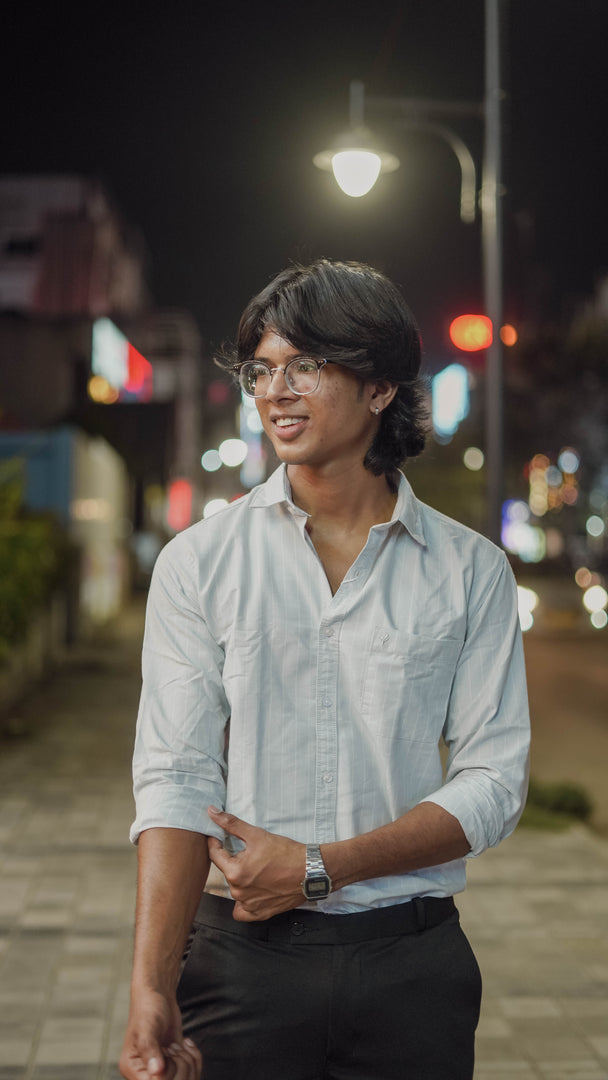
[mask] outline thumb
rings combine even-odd
[[[246,842],[251,838],[254,831],[256,831],[256,827],[231,814],[222,811],[211,805],[208,809],[208,813],[212,820],[218,824],[224,831]]]
[[[156,1045],[152,1045],[149,1050],[150,1055],[145,1062],[145,1055],[143,1055],[147,1070],[151,1077],[162,1077],[165,1073],[165,1060],[160,1048]]]

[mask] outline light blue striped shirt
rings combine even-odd
[[[161,552],[155,568],[148,603],[143,654],[143,683],[133,763],[137,813],[130,838],[151,827],[175,827],[223,837],[206,813],[211,803],[267,830],[309,843],[348,839],[390,822],[423,800],[435,802],[459,819],[474,856],[503,839],[515,826],[525,798],[529,725],[523,656],[514,579],[504,553],[486,539],[419,502],[403,475],[392,520],[371,528],[366,544],[333,597],[322,565],[305,528],[308,515],[293,503],[285,466],[281,465],[268,481],[217,514],[178,534]],[[465,862],[462,858],[443,865],[349,885],[315,906],[319,910],[342,912],[397,903],[421,895],[448,896],[465,888]],[[441,741],[447,748],[447,762],[442,768]]]

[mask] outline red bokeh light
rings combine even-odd
[[[455,346],[461,350],[470,352],[477,351],[487,348],[492,342],[493,338],[492,321],[485,315],[465,314],[454,319],[450,325],[449,332],[450,339]]]

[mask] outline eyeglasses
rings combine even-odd
[[[307,357],[297,357],[292,360],[284,367],[277,366],[271,369],[264,363],[256,361],[245,362],[238,368],[238,375],[240,386],[246,395],[253,398],[262,398],[266,396],[271,385],[273,375],[277,372],[282,372],[289,389],[298,396],[305,396],[315,391],[319,385],[321,368],[331,361]]]

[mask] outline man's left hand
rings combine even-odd
[[[212,861],[225,876],[235,903],[234,918],[239,921],[259,921],[301,905],[304,901],[301,886],[305,873],[306,851],[305,845],[250,824],[230,814],[210,806],[208,812],[211,819],[227,833],[245,842],[245,849],[233,855],[229,853],[215,837],[208,837],[209,854]]]

